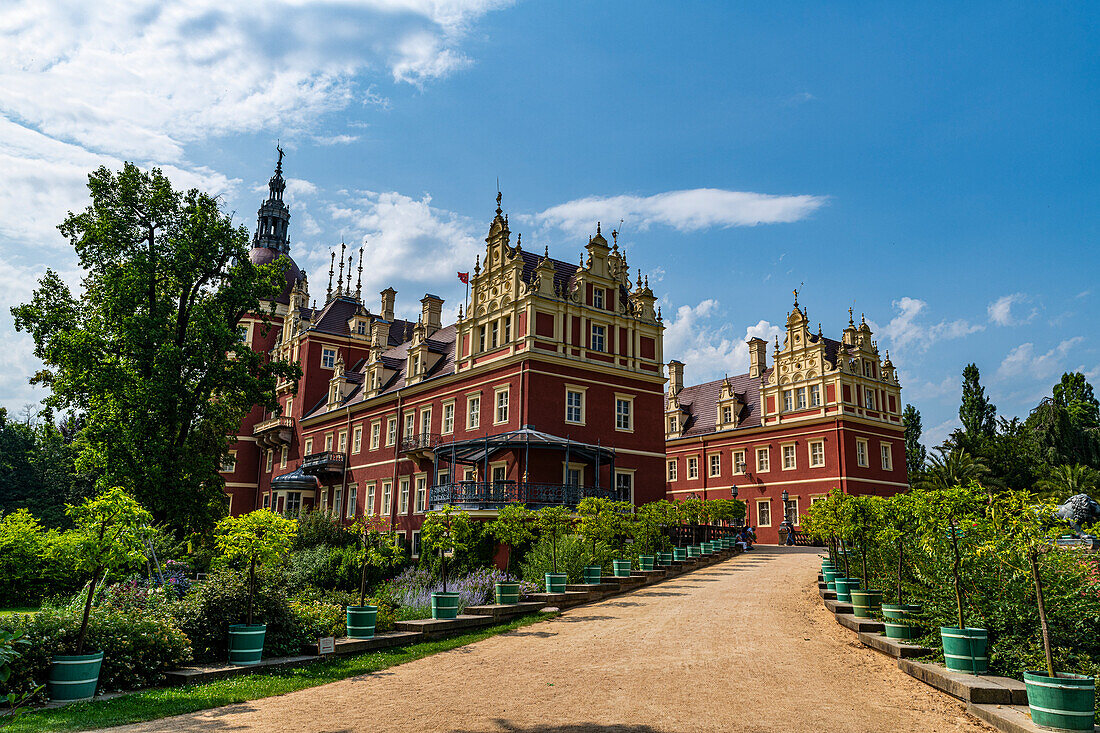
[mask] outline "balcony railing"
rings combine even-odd
[[[345,454],[332,451],[324,451],[307,455],[303,461],[302,466],[302,471],[307,474],[314,475],[325,473],[339,472],[343,470],[346,458]]]
[[[401,452],[409,452],[429,450],[433,449],[442,442],[442,436],[438,434],[426,433],[421,434],[409,435],[402,439],[400,446]]]
[[[253,433],[261,447],[270,447],[291,442],[293,435],[294,417],[280,416],[257,423],[254,427]]]
[[[431,486],[429,492],[429,503],[434,510],[448,504],[464,509],[498,509],[511,503],[521,503],[530,508],[538,508],[548,506],[565,506],[574,509],[584,497],[595,497],[617,499],[617,494],[613,489],[564,484],[557,484],[505,481],[487,482],[461,481]]]

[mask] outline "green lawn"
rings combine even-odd
[[[64,707],[28,713],[4,729],[5,733],[28,731],[78,731],[146,721],[282,694],[377,671],[472,643],[552,617],[557,614],[535,614],[504,624],[450,638],[354,656],[337,658],[294,669],[265,671],[202,684],[145,690],[112,699],[75,703]]]

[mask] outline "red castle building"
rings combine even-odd
[[[778,543],[780,522],[787,516],[797,529],[808,507],[836,487],[850,494],[891,495],[908,488],[899,381],[888,351],[883,359],[864,319],[858,327],[851,317],[840,341],[810,332],[807,312],[799,307],[796,294],[793,310],[788,314],[784,344],[776,340],[771,367],[766,362],[767,342],[755,337],[749,341],[750,366],[748,373],[685,388],[683,363],[671,361],[665,407],[666,469],[669,499],[735,497],[748,503],[746,523],[757,528],[759,542]]]
[[[625,251],[605,240],[598,225],[576,265],[514,245],[498,194],[496,214],[489,227],[485,251],[469,274],[470,303],[454,324],[442,324],[443,299],[424,294],[416,321],[396,317],[396,290],[385,289],[375,312],[361,298],[362,251],[353,289],[353,258],[332,265],[323,305],[311,305],[308,279],[293,263],[287,272],[287,287],[274,303],[274,326],[264,336],[258,317],[245,318],[246,338],[252,347],[301,364],[299,383],[278,385],[278,414],[255,408],[243,422],[224,473],[232,514],[264,507],[287,512],[316,506],[347,520],[365,513],[389,518],[417,555],[422,518],[430,509],[449,503],[486,518],[507,502],[520,501],[532,507],[555,504],[575,505],[584,495],[617,496],[639,504],[665,497],[663,414],[662,324],[653,293],[641,278],[631,281]],[[282,154],[261,209],[250,259],[259,264],[289,254],[289,211],[283,199]]]

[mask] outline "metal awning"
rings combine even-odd
[[[559,450],[579,459],[602,463],[613,463],[615,456],[615,449],[570,440],[547,433],[526,426],[517,430],[506,432],[501,434],[437,445],[434,449],[437,459],[460,464],[475,464],[483,462],[494,454],[502,450],[521,448],[526,450],[537,449]]]
[[[320,487],[318,479],[314,476],[305,474],[300,467],[291,472],[275,477],[272,481],[272,488],[276,490],[314,490]]]

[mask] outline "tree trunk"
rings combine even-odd
[[[1045,606],[1044,594],[1037,559],[1037,551],[1032,549],[1027,553],[1034,582],[1041,627],[1042,640],[1048,673],[1051,678],[1056,678],[1052,653],[1052,647],[1049,628]]]
[[[957,530],[955,520],[949,522],[954,558],[953,566],[954,586],[954,590],[956,598],[958,620],[960,629],[966,629],[964,616],[960,574],[961,572],[961,560],[958,547],[957,536]]]
[[[897,596],[899,605],[903,605],[903,585],[902,581],[903,573],[903,559],[904,547],[903,542],[899,539],[898,546],[898,551],[899,555],[898,562],[897,587]]]
[[[88,592],[83,613],[82,621],[77,640],[76,655],[78,656],[83,654],[84,647],[87,628],[89,621],[95,590],[100,572],[105,568],[101,565],[94,570],[89,581]]]
[[[366,586],[367,574],[367,555],[364,542],[364,551],[361,560],[361,569],[360,590],[359,605],[363,606],[365,603]]]
[[[862,568],[862,586],[863,590],[868,590],[867,557],[867,549],[864,535],[860,535],[861,558]]]
[[[447,593],[447,585],[446,580],[447,576],[446,567],[446,558],[444,549],[441,546],[440,550],[441,558],[441,565],[442,583],[443,593]]]
[[[845,578],[850,578],[849,556],[847,544],[845,543],[843,547],[843,552],[844,568]]]
[[[247,624],[251,626],[253,623],[254,597],[255,568],[256,562],[255,555],[250,559],[249,582],[249,594],[248,601]]]

